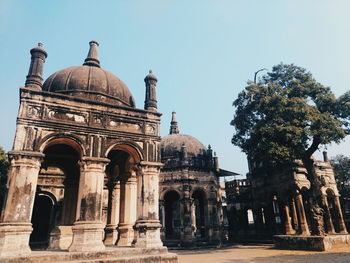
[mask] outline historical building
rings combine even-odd
[[[159,124],[161,115],[157,110],[156,90],[157,78],[150,72],[144,80],[146,85],[146,95],[144,109],[136,109],[133,97],[128,88],[120,79],[108,71],[101,68],[97,53],[98,43],[91,40],[89,52],[82,66],[74,66],[58,71],[42,82],[43,67],[47,54],[41,44],[31,50],[31,62],[29,72],[24,87],[20,89],[20,105],[13,149],[9,154],[11,165],[9,173],[8,190],[0,226],[0,257],[30,255],[30,247],[47,247],[59,250],[67,249],[71,252],[103,251],[106,245],[115,246],[133,246],[137,248],[161,248],[159,213],[159,174],[161,166]],[[166,248],[157,250],[157,257],[151,262],[159,262],[166,252]],[[166,254],[166,258],[171,262],[178,262],[175,255]]]
[[[161,143],[161,159],[165,166],[161,168],[160,177],[160,218],[163,226],[162,231],[162,237],[166,245],[173,246],[217,245],[221,243],[223,235],[223,215],[220,191],[219,176],[225,171],[218,168],[218,158],[214,155],[210,145],[207,148],[195,138],[189,135],[180,134],[175,112],[173,112],[171,121],[170,134],[162,138]]]
[[[286,248],[325,250],[333,246],[348,243],[350,239],[345,226],[333,170],[325,153],[324,161],[313,160],[313,168],[317,178],[310,176],[301,161],[295,161],[291,167],[277,171],[264,171],[260,165],[250,161],[250,170],[246,180],[235,180],[226,184],[226,188],[230,210],[229,217],[231,233],[246,234],[252,234],[256,237],[272,238],[273,235],[280,234],[275,237],[276,246]],[[313,236],[320,237],[328,236],[327,239],[313,238]],[[334,233],[338,236],[331,237]]]

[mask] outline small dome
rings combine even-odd
[[[44,83],[42,89],[46,91],[59,93],[78,97],[90,100],[100,101],[125,106],[135,107],[134,98],[126,85],[120,79],[110,72],[100,68],[100,63],[98,59],[97,51],[98,43],[95,41],[90,41],[90,49],[87,57],[83,65],[70,67],[59,71],[51,75]]]
[[[207,151],[207,148],[199,141],[195,138],[189,135],[181,134],[171,134],[162,138],[161,143],[161,153],[163,157],[168,157],[177,155],[177,152],[181,152],[183,146],[186,146],[187,153],[189,157],[191,156],[195,156],[203,154]]]

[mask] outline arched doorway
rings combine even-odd
[[[54,206],[55,204],[53,199],[46,195],[39,193],[35,198],[32,217],[32,225],[33,229],[32,233],[30,237],[30,245],[32,249],[42,249],[48,247],[49,234],[53,227],[54,221]]]
[[[80,153],[73,147],[69,144],[69,140],[58,139],[51,142],[43,151],[45,155],[40,171],[38,181],[38,187],[39,191],[36,195],[35,205],[34,203],[32,220],[33,224],[33,231],[30,240],[30,245],[33,247],[49,245],[51,249],[66,249],[70,244],[72,237],[72,232],[66,229],[70,229],[76,220],[77,214],[77,204],[80,169],[78,162],[80,159]],[[43,195],[40,191],[46,191],[57,197],[57,204],[53,205],[48,195]],[[64,245],[60,240],[67,240]],[[63,227],[67,231],[62,231]],[[41,241],[38,243],[38,238]]]
[[[205,223],[205,196],[203,192],[203,191],[198,189],[194,191],[192,195],[194,208],[195,219],[196,237],[203,238],[205,238],[206,234]]]
[[[165,222],[164,230],[166,239],[177,238],[181,235],[180,234],[178,230],[181,224],[180,217],[180,198],[179,194],[175,191],[171,190],[173,191],[168,191],[164,196],[164,202],[165,218],[164,222]]]

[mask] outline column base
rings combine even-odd
[[[0,257],[15,256],[26,256],[30,255],[31,251],[29,245],[29,241],[30,235],[32,231],[32,223],[0,223]]]
[[[69,247],[72,243],[73,238],[72,225],[69,225],[65,226],[59,226],[55,227],[50,234],[50,238],[49,245],[48,249],[55,250],[65,250],[69,248]]]
[[[72,228],[73,236],[73,240],[71,245],[68,250],[71,252],[81,252],[96,251],[100,251],[105,249],[105,245],[103,243],[103,233],[104,225],[100,222],[86,222],[80,221],[82,222],[76,222]]]
[[[117,225],[107,225],[105,229],[105,237],[104,244],[107,245],[115,245],[118,239],[118,234]]]
[[[133,243],[134,247],[141,248],[145,248],[160,247],[164,246],[160,238],[160,230],[162,226],[161,225],[158,220],[139,220],[135,225],[135,229],[137,232],[137,237],[134,244]]]
[[[133,244],[135,237],[135,233],[133,227],[133,225],[129,224],[119,224],[118,227],[118,232],[119,238],[117,244],[117,246],[130,246]]]

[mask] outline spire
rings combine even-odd
[[[144,108],[145,110],[156,111],[157,111],[157,107],[156,90],[157,78],[152,72],[152,70],[149,70],[149,74],[145,77],[144,81],[146,86],[145,103]]]
[[[43,80],[42,78],[43,70],[43,66],[47,57],[47,54],[43,47],[43,43],[38,43],[38,46],[30,50],[31,56],[31,62],[28,74],[26,78],[25,87],[28,87],[37,89],[41,89]]]
[[[99,43],[98,42],[93,40],[89,42],[90,48],[87,57],[84,62],[83,65],[93,66],[100,67],[100,62],[98,59],[98,52],[97,48],[99,45]]]
[[[176,118],[176,113],[174,110],[172,113],[172,117],[170,129],[170,133],[168,134],[179,134],[178,124]]]

